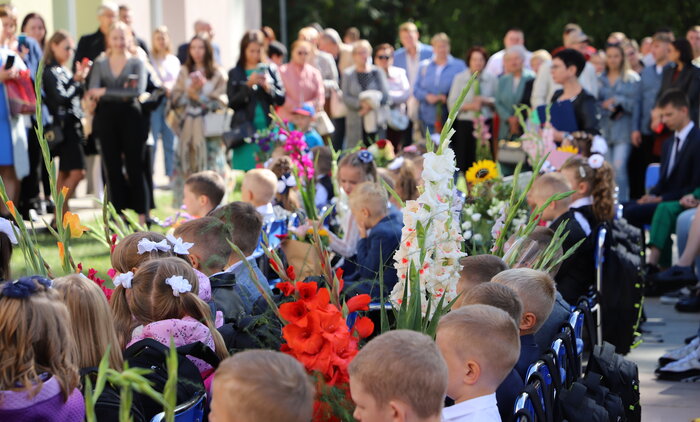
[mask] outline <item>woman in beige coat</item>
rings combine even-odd
[[[172,91],[171,104],[175,116],[173,127],[179,138],[173,179],[174,203],[178,207],[182,202],[182,190],[185,180],[192,174],[205,170],[214,170],[226,180],[229,168],[225,156],[226,149],[221,136],[205,137],[205,115],[226,108],[228,101],[226,93],[227,77],[223,70],[216,65],[213,58],[213,50],[210,42],[205,36],[195,35],[190,42],[187,59],[181,69]]]

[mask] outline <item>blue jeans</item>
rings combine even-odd
[[[158,138],[162,137],[163,146],[164,148],[165,170],[167,176],[172,177],[174,165],[174,157],[177,141],[174,133],[165,121],[165,116],[166,100],[161,105],[151,113],[151,132],[154,139],[153,156],[152,158],[154,163],[158,142]]]
[[[615,181],[619,189],[618,196],[618,202],[623,203],[629,201],[629,184],[627,170],[627,164],[631,149],[631,144],[627,143],[617,144],[609,145],[609,149],[606,155],[606,160],[610,162],[614,168],[615,172]]]
[[[679,257],[683,252],[688,241],[689,232],[692,222],[695,217],[697,208],[693,209],[689,209],[682,212],[676,221],[676,230],[678,251]],[[695,259],[695,268],[696,274],[700,274],[700,256]]]

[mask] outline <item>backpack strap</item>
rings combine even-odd
[[[128,347],[124,352],[124,360],[134,357],[144,350],[148,348],[154,349],[160,351],[164,353],[168,352],[169,348],[164,345],[156,340],[149,338],[145,338]]]
[[[528,384],[524,386],[523,391],[527,393],[530,398],[530,402],[534,410],[535,415],[537,422],[549,422],[547,418],[545,417],[545,413],[542,402],[536,389],[532,384]],[[547,401],[546,394],[545,395],[545,402]],[[543,386],[543,391],[545,387],[547,386]]]
[[[540,358],[545,364],[549,371],[551,375],[553,380],[552,384],[554,388],[557,392],[560,392],[562,387],[561,382],[561,375],[559,369],[554,360],[554,351],[550,348],[541,355]]]
[[[219,366],[220,360],[213,350],[209,347],[203,343],[198,341],[187,345],[181,346],[176,349],[179,354],[184,355],[191,356],[202,360],[210,365],[215,369]]]
[[[537,416],[538,422],[553,422],[553,418],[554,410],[553,406],[554,404],[554,395],[552,390],[552,386],[547,383],[542,374],[538,372],[534,372],[530,377],[528,381],[528,385],[532,385],[531,381],[537,379],[540,383],[543,394],[544,402],[543,407],[541,401],[537,397],[537,402],[542,408],[542,413],[545,419],[541,419],[539,414]],[[533,386],[533,390],[535,390]]]
[[[589,303],[587,297],[581,296],[578,301],[576,308],[581,311],[584,315],[584,324],[588,337],[590,344],[593,345],[597,344],[597,337],[596,322],[591,311]]]

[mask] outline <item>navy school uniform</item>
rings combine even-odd
[[[533,334],[529,334],[520,336],[521,348],[520,355],[515,367],[515,369],[522,379],[525,379],[529,366],[538,360],[540,354],[539,347],[535,341],[535,338]]]
[[[355,271],[345,279],[345,289],[347,295],[369,294],[375,299],[379,298],[379,286],[377,282],[380,267],[383,266],[383,274],[384,294],[387,298],[397,281],[397,273],[393,265],[393,255],[399,246],[401,238],[402,223],[397,214],[390,213],[376,224],[365,238],[359,240],[355,257],[351,260],[357,265]]]
[[[512,369],[496,390],[497,407],[503,421],[508,421],[513,413],[514,405],[517,398],[524,386],[523,378],[518,373],[515,369]]]

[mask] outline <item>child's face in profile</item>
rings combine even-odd
[[[387,404],[379,404],[372,395],[367,392],[359,381],[351,376],[350,379],[350,389],[351,397],[356,406],[353,416],[357,422],[382,422],[392,420],[391,413],[391,407]]]
[[[579,181],[574,173],[576,170],[572,168],[567,168],[560,171],[575,192],[572,194],[571,199],[573,202],[588,195],[588,183]]]
[[[368,215],[366,208],[358,207],[351,207],[351,212],[356,223],[360,227],[365,229],[369,228],[367,226]]]
[[[350,195],[355,187],[359,184],[365,181],[362,172],[361,168],[346,165],[342,167],[338,170],[338,176],[340,185],[347,195]]]
[[[202,200],[193,192],[191,190],[189,186],[185,184],[183,191],[183,203],[188,214],[189,214],[195,217],[201,217],[207,214],[208,210],[206,205],[209,201]]]
[[[296,113],[295,112],[292,116],[292,122],[295,126],[295,127],[301,131],[305,132],[308,130],[311,123],[312,118],[309,116],[303,115]]]
[[[444,329],[438,331],[436,335],[436,343],[447,365],[448,371],[448,378],[447,395],[451,398],[456,401],[459,399],[463,384],[462,382],[464,370],[464,362],[461,361],[451,344],[451,333]]]

